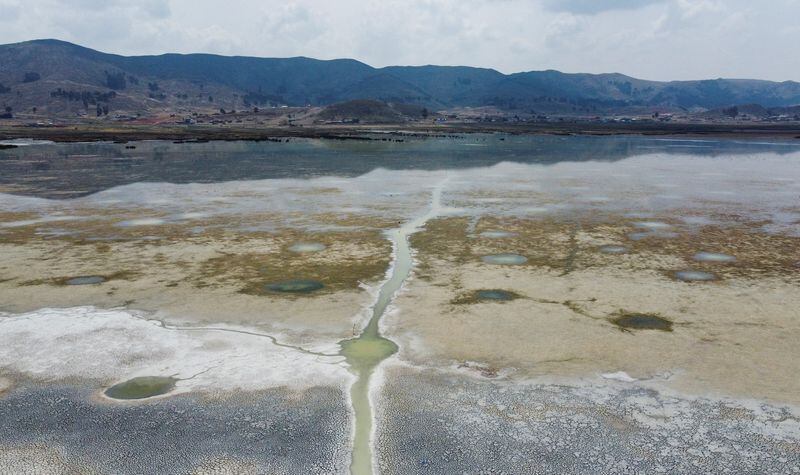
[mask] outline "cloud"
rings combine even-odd
[[[505,72],[551,69],[573,72],[619,72],[647,79],[687,79],[725,77],[750,77],[779,80],[800,80],[800,57],[796,49],[800,0],[771,0],[762,4],[746,0],[335,0],[228,0],[0,0],[0,44],[39,38],[59,38],[103,51],[125,55],[198,52],[269,57],[306,56],[323,59],[353,58],[375,66],[436,64],[490,67]]]
[[[546,7],[554,11],[567,12],[577,14],[586,14],[590,15],[615,10],[627,10],[643,8],[652,4],[664,3],[668,0],[545,0]]]

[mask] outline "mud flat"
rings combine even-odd
[[[351,335],[353,325],[362,321],[361,311],[371,300],[364,288],[381,281],[391,259],[391,245],[383,236],[383,230],[396,222],[364,212],[330,213],[320,206],[315,214],[273,207],[270,213],[260,209],[263,196],[272,196],[273,190],[261,181],[244,186],[228,185],[219,186],[143,185],[76,200],[41,200],[2,195],[5,210],[0,214],[0,310],[15,313],[29,312],[42,307],[128,307],[151,312],[172,323],[194,324],[225,323],[269,331],[288,331],[296,343],[310,343],[314,338],[334,342]],[[283,184],[288,202],[294,199],[330,201],[333,187],[301,187],[293,182]],[[149,193],[174,195],[171,201],[149,196]],[[294,310],[300,303],[306,309],[302,313]],[[198,203],[196,192],[207,194]],[[136,226],[120,225],[133,222],[146,223]],[[349,205],[347,197],[338,198]]]
[[[378,407],[376,441],[378,464],[383,474],[518,473],[546,474],[553,473],[595,474],[601,473],[799,473],[800,414],[785,407],[722,399],[684,398],[643,385],[608,381],[601,378],[571,383],[533,383],[518,381],[494,381],[451,370],[424,370],[393,364],[382,376],[381,401]]]
[[[508,371],[519,378],[559,376],[582,377],[621,370],[639,380],[667,375],[671,389],[697,395],[723,395],[799,405],[800,384],[794,376],[800,350],[794,342],[800,337],[800,280],[788,257],[800,251],[800,238],[755,232],[746,224],[726,228],[708,227],[701,231],[683,231],[682,237],[665,246],[660,240],[628,242],[630,253],[616,255],[600,252],[598,243],[619,240],[629,227],[623,218],[612,216],[596,221],[569,216],[562,219],[484,218],[476,228],[507,229],[520,236],[500,241],[466,238],[468,220],[453,216],[431,221],[424,231],[411,238],[419,264],[417,275],[395,301],[400,310],[386,319],[386,335],[398,343],[400,358],[414,365],[441,367],[476,365],[492,372]],[[701,265],[692,259],[697,242],[725,243],[739,259],[733,263],[705,263],[715,280],[676,280],[673,269]],[[514,266],[499,266],[483,263],[482,256],[510,252],[531,256],[527,263]],[[502,289],[517,296],[501,305],[475,297],[482,289]]]
[[[0,398],[0,472],[9,473],[309,473],[317,474],[346,473],[349,460],[349,411],[345,395],[333,387],[317,387],[299,391],[272,389],[249,393],[230,394],[221,400],[186,395],[137,404],[113,404],[93,402],[93,389],[84,385],[45,385],[28,382]]]

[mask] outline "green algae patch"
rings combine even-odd
[[[489,290],[480,290],[476,292],[476,296],[479,300],[502,301],[508,301],[513,300],[519,297],[518,295],[512,292],[496,289]]]
[[[123,400],[134,400],[145,399],[169,393],[174,389],[177,379],[171,377],[149,376],[137,377],[110,387],[104,393],[108,398]]]
[[[390,340],[382,337],[364,336],[357,338],[340,342],[341,348],[340,354],[345,357],[348,364],[355,369],[371,369],[380,362],[397,352],[398,348],[397,344]]]
[[[625,330],[655,330],[671,332],[673,327],[673,322],[657,315],[632,313],[624,313],[611,320],[612,323]]]
[[[461,305],[488,302],[506,302],[522,298],[522,296],[514,292],[500,289],[483,289],[472,291],[453,300],[451,303],[455,305]]]
[[[298,280],[292,280],[267,284],[263,287],[269,292],[292,293],[298,294],[315,292],[324,288],[324,284],[318,281],[312,280],[304,280],[300,279]]]

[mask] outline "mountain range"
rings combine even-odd
[[[373,99],[391,103],[412,104],[435,110],[444,110],[468,107],[490,107],[513,112],[527,113],[599,114],[624,111],[697,111],[717,109],[738,104],[758,104],[764,107],[786,107],[800,104],[800,83],[741,79],[723,79],[661,82],[638,79],[621,74],[571,74],[550,70],[504,74],[492,69],[443,66],[398,66],[375,68],[353,59],[319,60],[304,57],[280,58],[231,57],[207,54],[171,54],[129,57],[104,53],[59,40],[34,40],[21,43],[0,45],[0,104],[9,112],[57,115],[125,113],[146,114],[276,106],[322,106],[357,99]]]

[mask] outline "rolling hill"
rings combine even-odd
[[[526,72],[506,75],[492,69],[435,66],[375,68],[351,59],[324,61],[301,57],[280,59],[276,58],[232,57],[202,54],[127,57],[103,53],[59,40],[36,40],[0,46],[0,104],[16,113],[34,111],[53,116],[83,114],[87,115],[177,113],[272,106],[321,106],[358,99],[367,99],[400,104],[413,104],[435,110],[452,108],[489,106],[528,113],[600,114],[624,110],[711,110],[738,104],[758,104],[764,107],[788,107],[800,104],[800,83],[733,79],[661,82],[641,80],[620,74],[569,74],[551,70]]]

